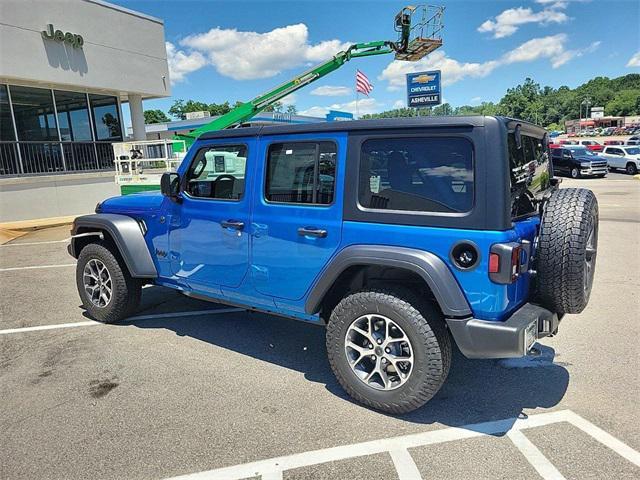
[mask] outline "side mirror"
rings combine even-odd
[[[173,199],[177,199],[179,195],[180,187],[180,178],[177,173],[169,172],[164,172],[161,178],[161,192],[163,195]]]

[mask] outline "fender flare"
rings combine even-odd
[[[69,246],[69,253],[76,258],[81,254],[78,249],[77,240],[85,236],[80,230],[85,230],[89,234],[100,235],[103,230],[112,238],[132,277],[137,278],[157,278],[157,271],[138,222],[133,218],[125,215],[115,214],[92,214],[78,217],[74,220],[71,232],[71,242]]]
[[[448,266],[437,256],[433,253],[415,249],[402,247],[370,245],[355,245],[346,248],[339,252],[326,267],[312,288],[305,303],[305,310],[307,314],[315,314],[319,311],[324,297],[341,273],[350,267],[358,265],[376,265],[394,267],[411,271],[423,278],[433,293],[444,315],[448,317],[464,317],[471,316],[472,312],[465,296]]]

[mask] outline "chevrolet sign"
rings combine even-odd
[[[439,105],[441,102],[441,71],[432,71],[428,72],[420,72],[407,74],[407,106],[416,108]]]

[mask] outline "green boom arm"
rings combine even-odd
[[[322,77],[336,70],[353,58],[393,53],[397,50],[394,42],[384,41],[354,44],[345,51],[340,52],[331,59],[318,65],[273,89],[247,102],[242,104],[209,123],[198,128],[187,134],[175,136],[179,139],[184,140],[189,148],[202,133],[224,129],[248,120],[275,102]]]

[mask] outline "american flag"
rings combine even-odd
[[[363,94],[368,96],[373,89],[373,85],[369,81],[369,80],[365,74],[358,70],[356,72],[356,91]]]

